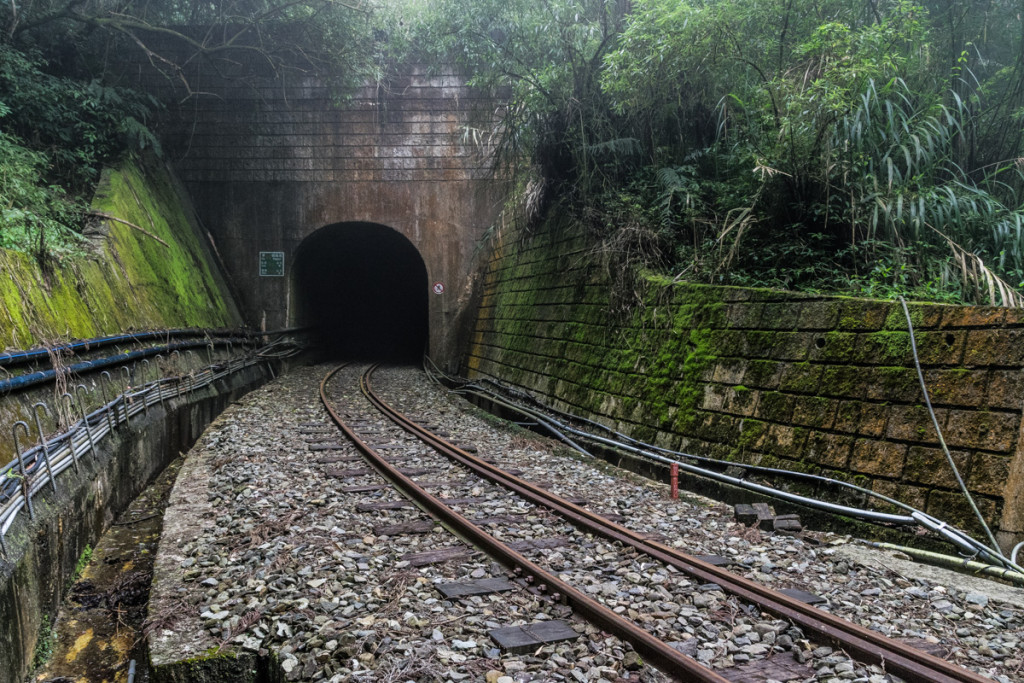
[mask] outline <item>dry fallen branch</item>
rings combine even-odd
[[[170,245],[165,241],[138,225],[104,212],[92,210],[88,212],[88,215],[113,221],[126,225],[138,231],[155,240],[164,246],[170,249]]]

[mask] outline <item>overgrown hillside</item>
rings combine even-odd
[[[101,166],[128,152],[157,145],[150,128],[155,103],[108,80],[121,50],[142,50],[170,79],[183,80],[182,63],[237,50],[260,55],[258,73],[238,73],[238,78],[316,74],[334,85],[340,99],[352,83],[389,76],[389,67],[404,60],[461,64],[479,85],[512,93],[500,127],[465,131],[466,137],[497,151],[498,171],[518,178],[518,213],[532,222],[556,205],[587,224],[597,246],[621,265],[642,265],[688,280],[1009,305],[1022,303],[1016,290],[1024,280],[1024,238],[1020,194],[1024,186],[1024,25],[1019,3],[1009,0],[764,0],[299,0],[235,0],[214,5],[166,0],[151,3],[48,0],[0,7],[0,245],[55,259],[76,250],[87,198]]]
[[[435,56],[463,63],[481,85],[512,88],[513,97],[498,130],[472,132],[482,143],[495,145],[507,170],[530,166],[521,183],[528,220],[557,202],[587,223],[596,239],[622,262],[640,263],[694,281],[852,292],[870,296],[906,295],[949,301],[1020,303],[1013,289],[1024,280],[1024,241],[1021,206],[1024,97],[1024,30],[1019,3],[1008,0],[874,0],[852,3],[841,0],[442,0],[408,4],[408,39]]]
[[[143,54],[168,78],[185,85],[190,99],[210,96],[190,89],[183,67],[215,54],[227,63],[240,54],[259,58],[236,61],[257,66],[249,71],[240,69],[233,76],[243,82],[254,77],[290,77],[315,74],[334,86],[341,98],[348,86],[372,73],[376,46],[371,37],[377,18],[377,3],[327,0],[238,0],[213,4],[184,0],[159,0],[152,2],[81,0],[44,0],[26,3],[13,0],[0,6],[0,248],[31,254],[43,268],[86,253],[82,235],[91,217],[88,206],[103,168],[145,150],[160,154],[159,131],[153,127],[164,104],[117,82],[123,55],[129,50]]]

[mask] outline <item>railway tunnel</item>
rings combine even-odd
[[[428,282],[426,266],[418,250],[406,237],[390,227],[370,222],[342,222],[322,227],[303,240],[296,250],[292,274],[296,319],[301,326],[310,327],[319,353],[330,359],[418,362],[426,346],[428,337]]]

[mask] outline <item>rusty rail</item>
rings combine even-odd
[[[707,563],[667,546],[648,540],[630,529],[609,521],[586,509],[568,502],[544,489],[511,475],[434,435],[389,406],[372,392],[370,381],[375,365],[363,375],[364,393],[376,407],[409,432],[424,440],[439,452],[469,468],[482,477],[510,489],[531,502],[551,509],[581,529],[637,549],[701,581],[716,583],[723,589],[840,647],[859,660],[880,665],[904,679],[916,683],[983,683],[990,680],[973,672],[794,599],[716,566]]]
[[[621,617],[491,536],[419,486],[410,478],[391,465],[353,431],[335,411],[327,395],[327,384],[333,376],[345,366],[338,366],[322,380],[320,387],[321,400],[334,422],[357,446],[372,467],[393,484],[401,492],[462,537],[514,571],[532,585],[570,606],[577,612],[596,625],[632,644],[640,654],[665,671],[681,680],[714,683],[727,683],[727,679],[674,649],[633,623]],[[379,408],[369,392],[367,375],[373,370],[374,366],[360,379],[362,392]]]

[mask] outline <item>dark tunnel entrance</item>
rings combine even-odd
[[[393,229],[373,223],[348,222],[326,226],[307,237],[298,247],[294,260],[296,319],[299,325],[311,327],[320,353],[333,359],[402,362],[418,362],[425,350],[428,336],[428,278],[426,268],[418,251],[408,239]]]

